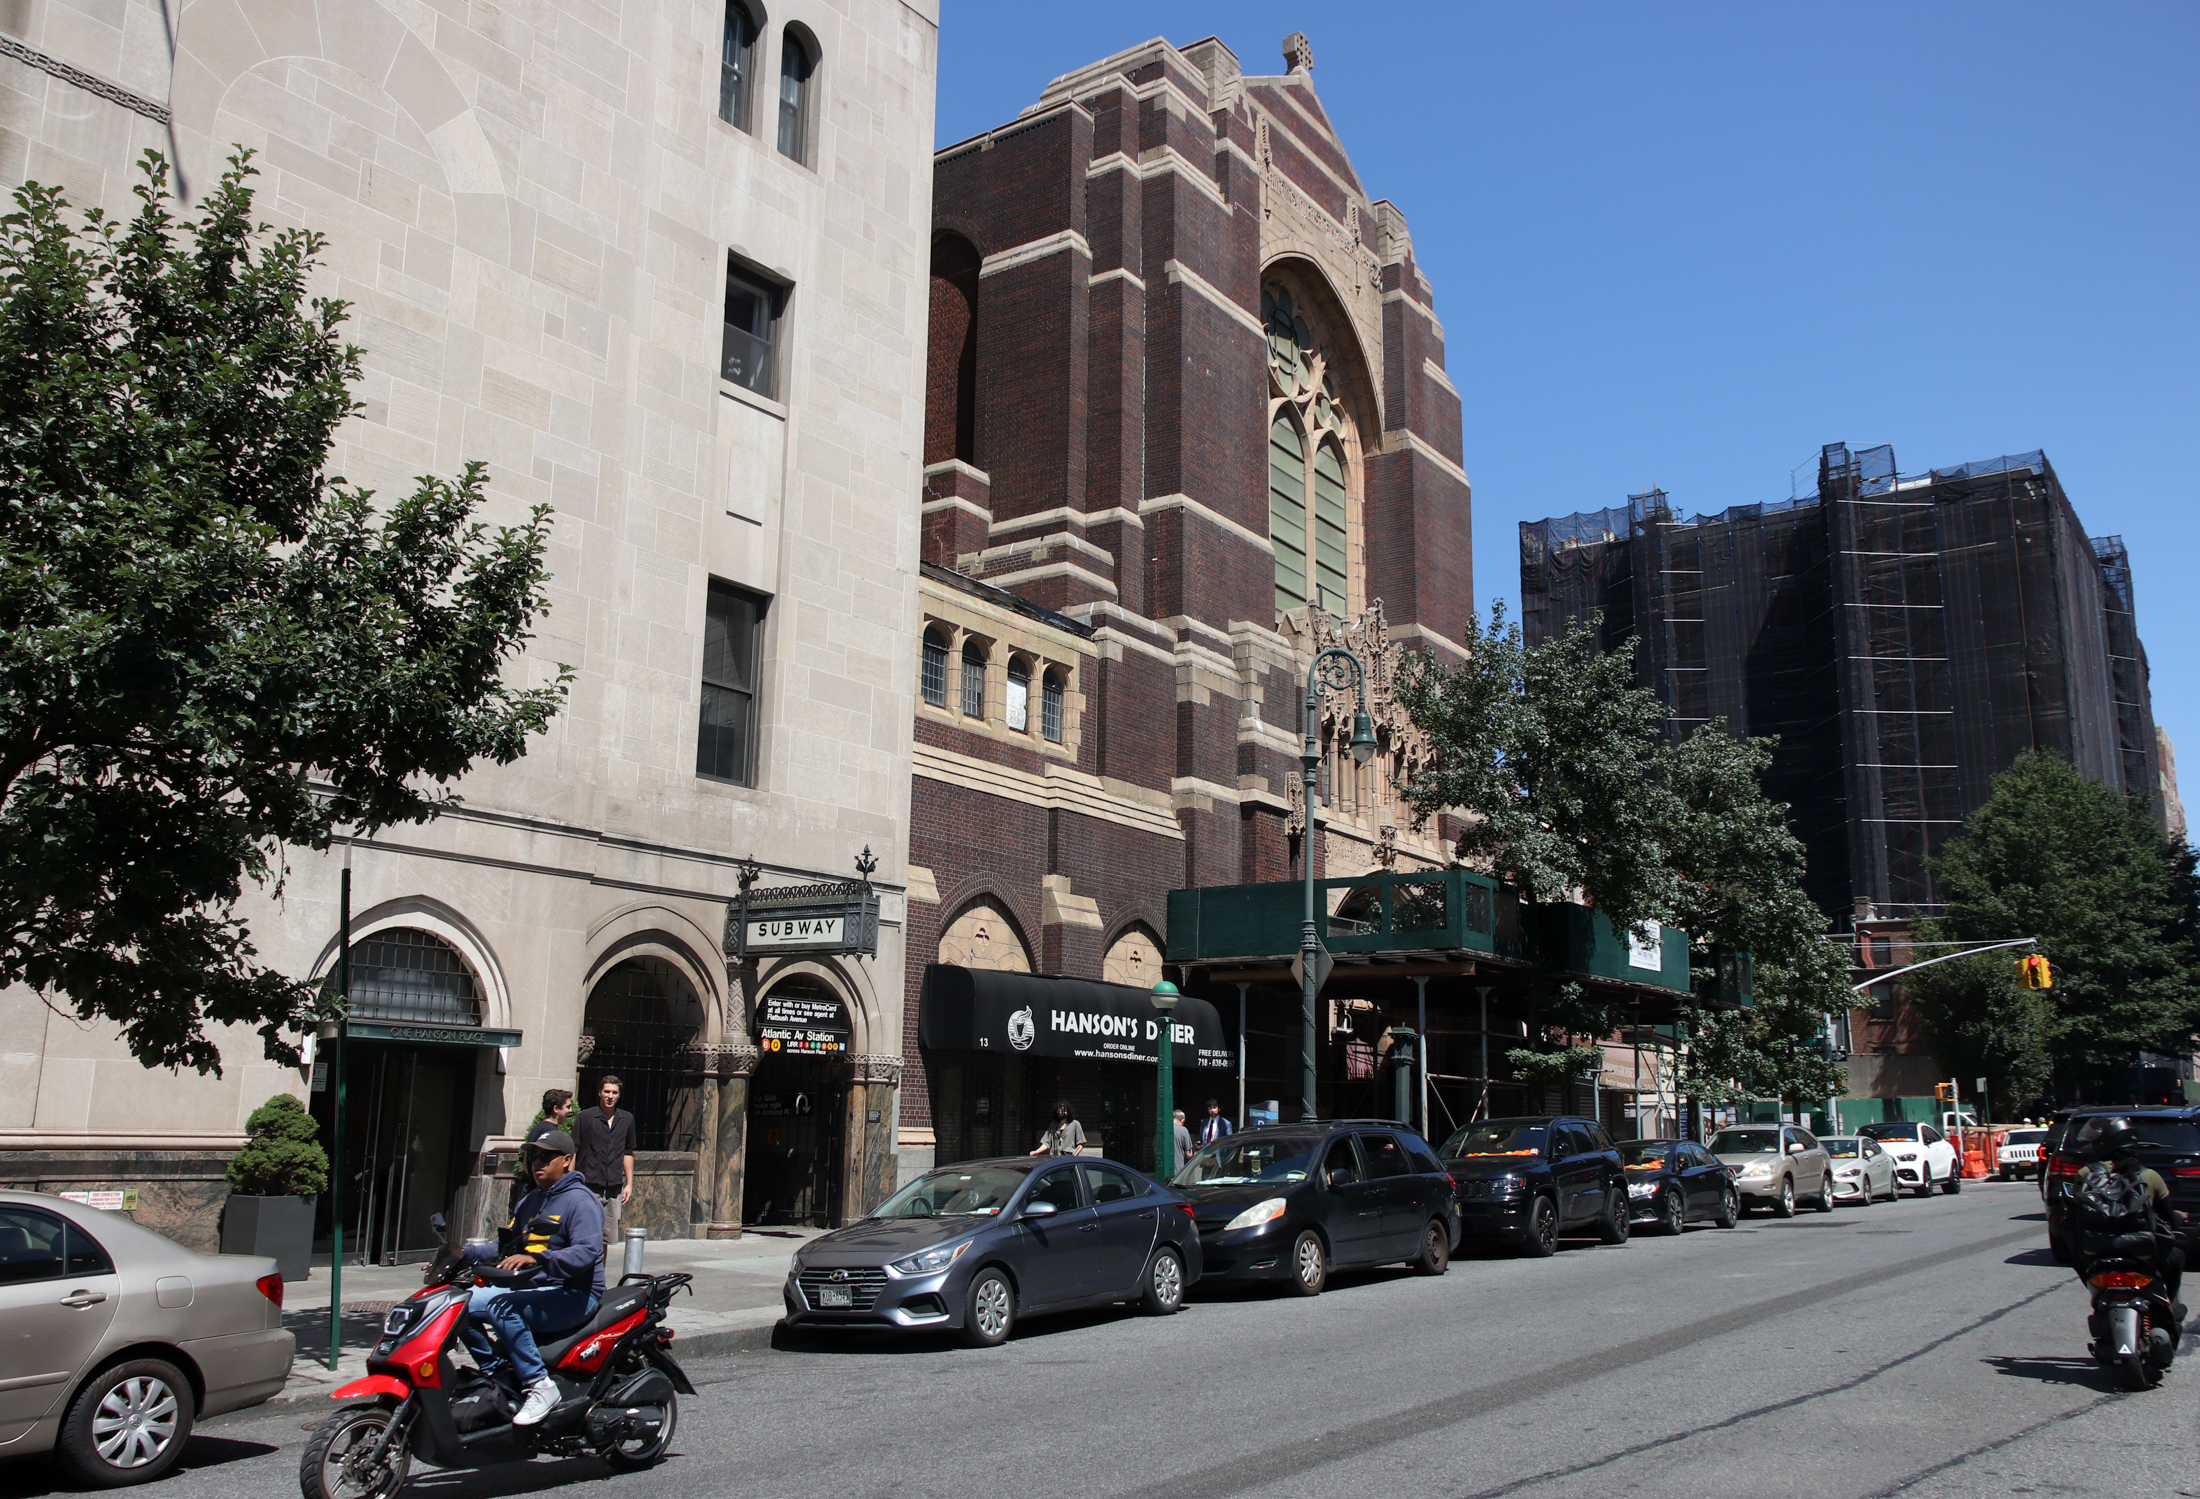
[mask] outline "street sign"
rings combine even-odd
[[[1334,956],[1324,948],[1316,948],[1315,989],[1317,995],[1323,989],[1334,966]],[[1291,960],[1290,969],[1294,985],[1300,992],[1304,993],[1305,981],[1303,950]]]
[[[876,956],[880,900],[867,881],[846,881],[797,886],[770,886],[744,890],[728,909],[722,946],[727,956],[740,962],[756,955],[826,954]]]

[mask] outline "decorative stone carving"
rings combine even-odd
[[[1286,783],[1286,802],[1287,806],[1286,829],[1287,836],[1300,836],[1305,832],[1306,822],[1305,797],[1302,776],[1299,770],[1294,768]]]
[[[1387,870],[1395,864],[1398,852],[1396,843],[1397,827],[1392,824],[1382,824],[1373,851],[1376,862]]]
[[[676,1056],[676,1064],[679,1071],[686,1074],[723,1078],[750,1076],[754,1071],[759,1055],[754,1047],[745,1043],[709,1043],[691,1042],[680,1049]]]
[[[1282,54],[1289,72],[1310,72],[1313,66],[1313,52],[1309,39],[1303,31],[1295,31],[1282,40]]]
[[[584,1032],[578,1039],[576,1051],[576,1064],[585,1068],[595,1050],[596,1038],[592,1035]]]
[[[853,1070],[853,1081],[863,1084],[883,1084],[890,1087],[899,1087],[903,1063],[902,1057],[894,1054],[874,1054],[852,1053],[846,1058]]]

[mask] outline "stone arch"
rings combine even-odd
[[[899,1031],[888,1024],[880,1008],[880,999],[864,968],[832,957],[808,956],[764,961],[752,967],[747,988],[747,1008],[752,1016],[756,1005],[777,985],[792,978],[807,976],[822,981],[848,1003],[851,1022],[850,1052],[860,1057],[899,1049]]]
[[[953,401],[933,400],[927,404],[924,457],[926,466],[958,460],[979,468],[976,443],[976,378],[981,296],[980,255],[971,240],[950,230],[934,230],[930,255],[931,290],[928,323],[927,388],[930,392],[954,391]]]
[[[1346,454],[1356,464],[1363,461],[1366,452],[1378,446],[1383,428],[1382,393],[1376,374],[1379,349],[1372,349],[1327,272],[1316,259],[1295,246],[1268,257],[1261,266],[1260,281],[1281,280],[1291,289],[1317,344],[1331,353],[1331,371],[1338,377],[1340,399],[1350,412],[1357,437],[1356,450]]]
[[[490,1028],[510,1028],[514,1023],[509,985],[491,944],[474,924],[450,906],[421,894],[384,901],[353,916],[350,934],[354,947],[375,934],[397,928],[422,929],[450,945],[471,971],[481,1000],[481,1025]],[[331,931],[317,956],[310,975],[315,983],[325,982],[335,970],[340,934]]]
[[[942,924],[938,961],[968,967],[1027,973],[1035,971],[1032,945],[1007,902],[986,893],[965,901],[953,918]]]
[[[1104,952],[1101,977],[1107,982],[1148,989],[1163,976],[1164,947],[1158,934],[1147,922],[1135,919],[1123,924],[1110,938]]]
[[[714,961],[720,942],[682,911],[661,903],[641,902],[625,906],[599,919],[586,935],[586,962],[580,986],[584,998],[608,969],[630,958],[657,958],[672,964],[692,986],[703,1007],[706,1022],[699,1040],[714,1045],[739,1028],[730,1014],[722,959]]]

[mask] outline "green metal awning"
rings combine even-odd
[[[490,1047],[517,1047],[523,1042],[523,1030],[472,1026],[441,1026],[432,1024],[353,1019],[346,1022],[346,1034],[349,1039]]]

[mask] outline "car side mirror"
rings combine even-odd
[[[1025,1203],[1021,1214],[1026,1217],[1042,1217],[1056,1215],[1060,1210],[1056,1204],[1047,1200],[1039,1199]]]
[[[1353,1177],[1349,1168],[1334,1168],[1327,1173],[1327,1184],[1333,1188],[1351,1184]]]

